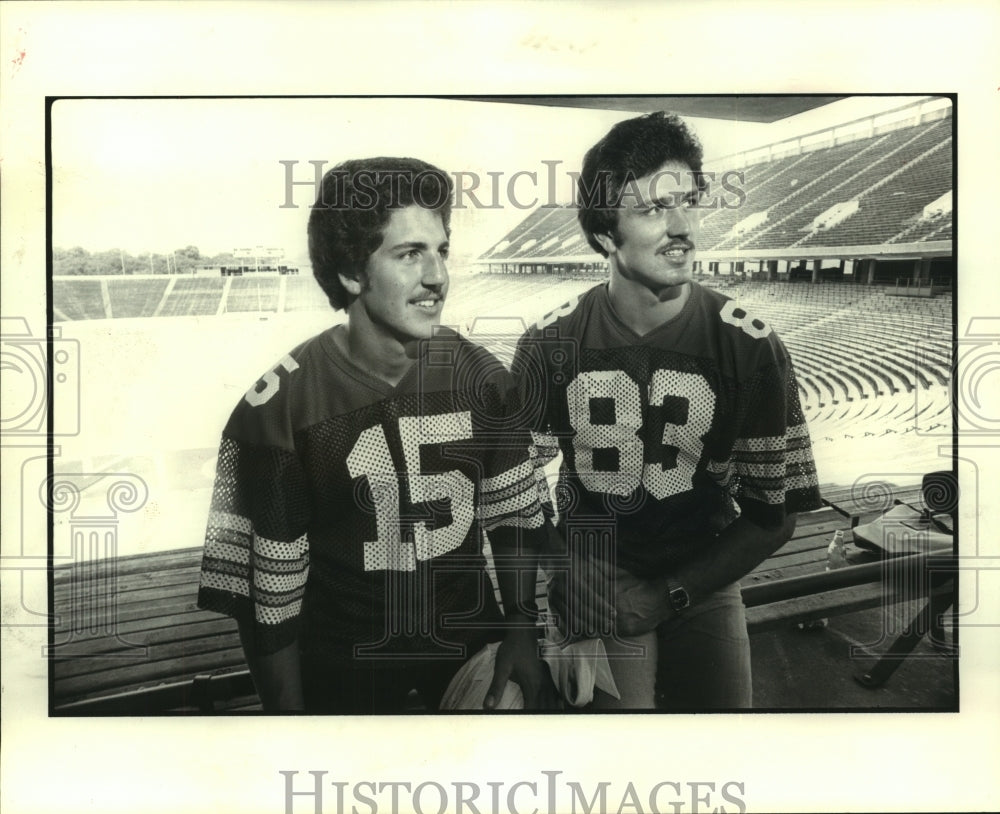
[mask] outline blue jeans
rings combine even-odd
[[[648,633],[635,637],[604,638],[610,665],[621,699],[617,699],[599,690],[595,691],[593,709],[620,710],[656,709],[672,711],[690,711],[748,709],[752,706],[750,646],[739,583],[732,583]]]

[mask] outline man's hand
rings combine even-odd
[[[554,614],[565,644],[586,639],[611,635],[615,628],[614,586],[610,581],[609,567],[596,558],[584,558],[574,553],[570,558],[563,558],[547,563],[549,575],[547,590],[549,611]]]
[[[620,635],[633,636],[649,632],[672,617],[674,613],[669,601],[669,595],[666,584],[661,580],[648,580],[640,578],[621,568],[616,568],[612,577],[616,590],[616,630]]]
[[[516,628],[509,631],[497,650],[493,679],[483,704],[484,709],[494,709],[502,697],[508,681],[513,680],[521,687],[525,709],[547,710],[560,708],[561,704],[548,667],[539,658],[538,640],[534,628]]]

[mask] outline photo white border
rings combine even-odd
[[[32,326],[45,325],[44,97],[48,95],[174,95],[602,93],[958,93],[960,338],[973,317],[993,319],[995,207],[1000,86],[995,60],[999,13],[991,3],[772,3],[752,8],[719,1],[681,7],[664,4],[549,3],[539,7],[510,3],[2,3],[0,7],[3,180],[0,296],[4,315],[24,316]],[[602,780],[613,782],[615,806],[626,783],[647,789],[662,781],[742,782],[748,811],[991,810],[1000,805],[999,629],[963,627],[960,714],[787,714],[736,716],[594,716],[396,719],[48,719],[44,628],[3,627],[2,808],[18,812],[284,812],[284,770],[323,770],[342,781],[541,782],[546,769],[589,787]],[[962,503],[963,531],[976,527],[975,552],[995,563],[1000,537],[994,504],[974,506]],[[987,623],[1000,623],[996,574],[983,573],[977,598],[963,581],[962,607]],[[975,462],[981,483],[995,483],[1000,441],[994,436],[964,441],[961,456]],[[15,612],[18,572],[3,570],[4,617]],[[4,463],[3,496],[6,507],[20,505],[19,478]],[[6,559],[23,530],[5,510],[1,535]]]

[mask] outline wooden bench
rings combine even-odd
[[[52,651],[50,712],[54,715],[122,715],[235,713],[261,710],[244,658],[235,623],[230,619],[195,607],[202,548],[189,548],[53,569],[53,607],[56,618]],[[940,558],[902,557],[891,563],[881,562],[875,554],[848,545],[849,567],[827,572],[827,547],[834,532],[841,529],[850,544],[851,507],[844,498],[850,490],[830,491],[839,504],[799,516],[796,532],[789,542],[741,581],[750,634],[915,598],[898,586],[915,584],[911,575],[948,567]],[[950,589],[938,586],[937,593]]]
[[[905,503],[919,509],[923,508],[922,488],[920,484],[901,486],[891,483],[873,482],[851,487],[823,487],[821,491],[824,504],[849,520],[851,528],[856,527],[862,518],[870,519],[900,503]]]
[[[193,712],[260,708],[247,670],[235,623],[231,619],[195,607],[202,551],[199,547],[54,568],[53,578],[54,635],[51,660],[52,714],[140,714],[146,712]]]
[[[952,555],[911,554],[884,558],[878,552],[854,546],[847,518],[830,507],[807,515],[800,515],[795,535],[789,542],[741,581],[742,593],[747,612],[748,629],[752,633],[786,627],[795,623],[807,623],[843,614],[915,600],[923,596],[953,596],[956,558]],[[836,530],[844,532],[847,566],[828,570],[827,548]]]

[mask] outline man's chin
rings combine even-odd
[[[438,320],[419,329],[412,329],[397,335],[401,344],[411,346],[417,346],[440,335],[442,328]]]
[[[664,301],[674,299],[682,295],[691,281],[693,276],[691,270],[686,270],[672,275],[668,280],[663,281],[659,291],[659,300]]]

